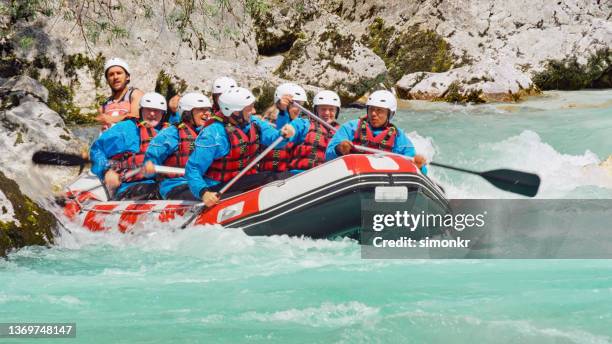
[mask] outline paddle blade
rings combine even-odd
[[[81,166],[88,162],[88,160],[79,155],[66,153],[43,151],[38,151],[33,154],[32,160],[35,164],[39,164],[61,166]]]
[[[480,173],[481,176],[497,187],[503,190],[531,197],[533,197],[537,194],[541,181],[539,176],[535,174],[513,170],[507,169],[499,169]]]

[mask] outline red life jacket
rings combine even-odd
[[[133,88],[129,87],[127,91],[124,95],[120,100],[114,100],[112,96],[106,99],[102,106],[103,114],[112,117],[116,117],[123,116],[131,112],[131,97],[134,90]],[[104,131],[113,125],[104,124],[102,130]]]
[[[261,159],[259,166],[259,171],[283,172],[288,170],[292,155],[293,147],[293,143],[287,143],[283,148],[279,149],[273,149]]]
[[[251,122],[250,128],[248,135],[239,128],[229,123],[224,118],[215,115],[204,125],[206,126],[218,121],[224,124],[230,146],[228,155],[224,157],[214,160],[205,174],[206,177],[219,181],[223,183],[227,182],[237,175],[257,155],[259,148],[260,136],[260,132],[259,128],[255,122]],[[245,175],[249,175],[257,173],[257,169],[254,167],[247,171]]]
[[[374,137],[373,133],[367,121],[367,116],[366,116],[359,119],[355,135],[353,139],[353,143],[377,149],[391,152],[394,146],[396,135],[397,137],[397,129],[394,125],[389,123],[384,130]]]
[[[290,166],[290,170],[306,170],[322,164],[325,160],[325,154],[328,144],[334,133],[323,126],[317,121],[311,119],[309,129],[302,144],[296,146],[293,151]],[[336,129],[340,126],[335,122],[333,125]]]
[[[133,152],[125,152],[117,154],[111,157],[111,168],[121,175],[133,169],[142,167],[144,163],[144,156],[150,142],[156,135],[155,129],[144,126],[142,123],[138,123],[140,142],[139,152],[135,153]],[[143,173],[138,173],[138,174],[127,179],[123,180],[123,182],[130,182],[140,180],[145,178]]]
[[[179,141],[177,149],[174,154],[171,155],[162,163],[166,166],[184,168],[186,165],[190,155],[194,148],[194,144],[197,134],[190,126],[184,123],[180,123],[175,125],[177,129],[179,137]],[[159,175],[162,179],[169,178],[176,178],[182,175],[168,174]]]

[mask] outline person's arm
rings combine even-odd
[[[178,104],[181,96],[182,95],[178,94],[174,96],[168,101],[168,111],[171,113],[176,113],[178,108]]]
[[[392,151],[392,152],[404,155],[409,157],[413,157],[417,154],[414,146],[410,139],[406,135],[404,131],[398,128],[397,133]]]
[[[177,151],[179,143],[178,135],[178,131],[176,127],[172,126],[160,131],[151,141],[145,154],[145,161],[151,161],[155,165],[162,165],[169,156]]]
[[[130,113],[127,117],[132,116],[130,117],[139,118],[140,101],[143,95],[144,95],[143,91],[142,91],[138,89],[134,89],[130,97]]]
[[[330,141],[327,147],[326,152],[326,159],[327,161],[335,159],[339,156],[338,151],[337,153],[336,148],[342,141],[348,141],[352,142],[356,128],[357,122],[358,121],[354,120],[346,123],[339,128],[334,135]]]
[[[403,130],[399,129],[398,130],[396,138],[392,152],[404,155],[410,157],[414,158],[417,154],[416,155],[416,150],[413,144]],[[425,164],[420,168],[422,173],[426,175],[428,171],[427,166]]]
[[[194,150],[190,156],[185,168],[185,178],[187,179],[189,188],[192,193],[197,199],[201,199],[204,192],[209,188],[217,184],[211,182],[211,180],[203,176],[205,172],[209,169],[214,159],[223,157],[229,153],[229,145],[227,137],[221,133],[222,127],[219,129],[214,126],[209,126],[203,130],[196,140]]]
[[[295,135],[288,140],[288,141],[296,144],[300,144],[304,142],[307,134],[310,128],[310,122],[307,120],[299,117],[288,123],[293,127],[295,131]]]
[[[279,110],[276,121],[276,128],[281,128],[286,124],[288,124],[291,120],[290,116],[287,110]]]
[[[126,133],[123,126],[117,125],[105,131],[95,140],[90,149],[90,159],[92,163],[91,171],[102,180],[104,180],[104,175],[110,166],[108,157],[122,148],[127,146],[125,142]]]
[[[260,143],[265,146],[269,146],[271,144],[281,135],[280,130],[276,129],[270,124],[266,121],[262,120],[259,116],[252,116],[251,126],[254,122],[259,126],[260,130]],[[283,140],[283,141],[275,147],[280,148],[286,144],[287,140]]]

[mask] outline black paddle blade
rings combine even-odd
[[[35,164],[39,164],[61,166],[81,166],[87,163],[88,160],[79,155],[66,153],[43,151],[38,151],[33,154],[32,160]]]
[[[539,176],[535,174],[513,170],[507,169],[499,169],[480,173],[481,176],[497,187],[503,190],[531,197],[533,197],[537,194],[541,181]]]

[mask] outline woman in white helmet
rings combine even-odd
[[[137,117],[139,108],[140,99],[143,95],[142,91],[136,88],[128,87],[130,80],[130,70],[127,62],[119,58],[112,58],[106,61],[104,68],[106,81],[111,89],[112,94],[105,101],[98,110],[98,114],[97,120],[103,124],[102,130],[106,130],[111,126],[129,116]]]
[[[307,101],[307,96],[305,90],[297,84],[291,83],[285,83],[278,86],[275,92],[274,97],[275,105],[278,109],[278,113],[276,119],[276,128],[281,128],[299,116],[300,112],[299,108],[293,105],[294,101],[302,105]],[[268,171],[278,173],[288,171],[293,149],[293,143],[288,145],[274,149],[263,158],[259,165],[259,171]]]
[[[235,176],[253,159],[257,156],[261,146],[269,145],[281,135],[285,137],[291,137],[294,132],[292,127],[288,126],[279,131],[263,120],[258,116],[253,116],[255,97],[250,91],[244,88],[237,87],[223,93],[219,98],[219,103],[221,114],[213,114],[211,123],[203,128],[195,143],[195,148],[188,161],[185,169],[189,187],[195,199],[201,200],[208,206],[214,205],[218,200],[217,192],[223,185]],[[275,176],[271,174],[256,174],[257,170],[252,168],[229,191],[243,191],[256,186],[274,180]]]
[[[139,200],[159,198],[157,186],[154,180],[146,178],[142,172],[127,179],[123,177],[126,172],[138,168],[142,168],[144,163],[144,156],[150,142],[157,134],[156,126],[160,123],[167,110],[166,98],[157,93],[151,92],[143,95],[140,101],[139,118],[129,117],[103,132],[93,144],[90,150],[90,159],[92,163],[91,171],[97,175],[103,181],[110,192],[115,194],[115,199],[135,199]]]
[[[397,109],[397,101],[395,95],[388,91],[384,90],[380,90],[374,92],[370,95],[366,104],[367,115],[355,120],[350,121],[341,126],[329,143],[326,152],[326,160],[332,160],[339,156],[354,153],[361,153],[353,148],[353,144],[360,145],[391,152],[402,154],[406,156],[413,157],[416,164],[425,174],[427,170],[425,158],[421,155],[417,155],[414,146],[402,130],[390,122]]]
[[[151,142],[145,154],[145,171],[147,175],[155,174],[154,164],[173,167],[184,168],[193,150],[196,138],[206,121],[212,114],[212,105],[209,99],[202,94],[193,92],[184,95],[179,99],[178,110],[182,121],[162,130],[158,134]],[[165,174],[156,176],[159,181],[159,192],[163,199],[194,199],[188,187],[186,177],[179,175],[171,175]]]
[[[303,171],[319,165],[325,162],[325,154],[329,141],[333,136],[335,132],[327,129],[317,121],[307,118],[302,118],[298,117],[291,122],[297,133],[292,137],[291,142],[294,145],[291,158],[289,165],[289,169],[294,173]],[[338,94],[329,90],[324,90],[315,95],[313,101],[315,114],[337,129],[340,125],[336,122],[341,106],[341,102]]]

